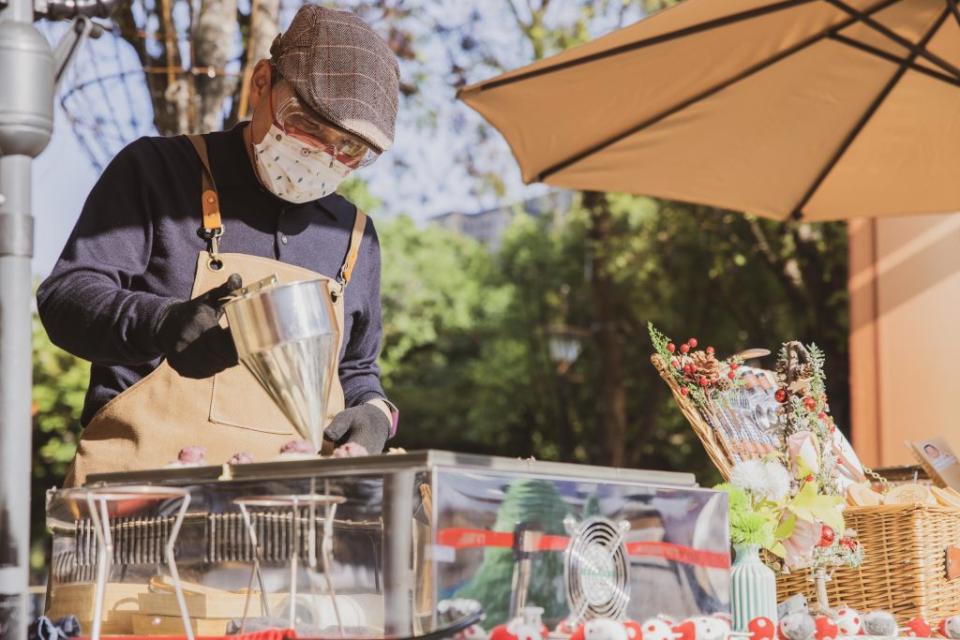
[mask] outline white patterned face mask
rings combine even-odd
[[[352,172],[351,168],[336,159],[325,150],[313,147],[286,134],[276,124],[272,126],[260,144],[254,144],[259,175],[265,186],[276,196],[292,203],[303,203],[321,198],[334,192],[342,181]]]

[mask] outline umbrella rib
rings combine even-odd
[[[856,18],[851,17],[828,30],[812,36],[777,54],[744,70],[740,73],[689,98],[659,113],[624,131],[618,133],[594,145],[544,169],[535,177],[533,181],[543,181],[550,176],[624,139],[641,131],[686,108],[703,100],[728,87],[749,77],[847,27],[856,22]],[[903,0],[885,0],[870,9],[868,13],[876,12]]]
[[[838,42],[860,50],[891,62],[899,64],[904,63],[912,70],[936,79],[956,87],[960,87],[960,79],[954,77],[945,73],[920,65],[915,62],[910,62],[906,59],[873,46],[841,34],[834,34],[829,37]]]
[[[960,27],[960,9],[958,11],[957,0],[947,0],[954,18]]]
[[[898,34],[888,27],[875,20],[869,15],[845,4],[842,0],[824,0],[854,17],[868,27],[910,50],[916,48],[916,43]],[[925,46],[921,46],[917,54],[960,79],[960,69],[946,60],[926,50]],[[947,0],[948,13],[953,4],[950,0]]]
[[[798,220],[802,218],[802,211],[830,173],[839,162],[842,157],[904,74],[923,48],[936,33],[950,14],[950,8],[947,7],[924,36],[921,41],[911,46],[908,58],[900,62],[897,70],[845,137],[840,146],[834,153],[827,164],[823,168],[792,212],[790,217]]]
[[[476,87],[476,91],[483,91],[542,75],[593,62],[654,45],[762,16],[782,10],[790,9],[807,4],[816,0],[783,0],[783,1],[733,14],[648,38],[579,58],[559,63],[551,66],[533,70],[513,76],[482,83]]]

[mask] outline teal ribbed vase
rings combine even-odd
[[[734,546],[736,555],[731,572],[731,595],[733,626],[736,632],[746,632],[750,621],[758,616],[768,617],[776,626],[777,620],[776,581],[774,572],[761,561],[759,554],[759,545],[745,545]]]

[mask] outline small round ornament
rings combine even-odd
[[[842,607],[836,611],[833,617],[835,623],[837,624],[840,635],[845,636],[854,636],[859,635],[862,629],[862,619],[859,613],[855,610],[848,607]]]
[[[884,611],[871,611],[863,616],[863,630],[865,635],[880,637],[895,637],[898,633],[898,626],[895,618],[891,613]]]
[[[713,617],[705,616],[697,616],[683,620],[673,628],[677,640],[725,640],[730,631],[730,625],[723,621]]]
[[[819,615],[815,617],[815,640],[834,640],[838,637],[839,633],[838,625],[828,616],[824,615]]]
[[[646,620],[640,625],[642,637],[642,640],[674,640],[675,636],[673,621],[659,617],[655,617]]]
[[[732,628],[733,623],[733,619],[731,614],[726,612],[717,612],[711,615],[713,617],[720,620],[725,622],[729,626]]]
[[[508,628],[507,623],[494,626],[489,635],[489,640],[517,640],[517,638]]]
[[[918,616],[911,619],[907,622],[905,627],[901,631],[903,636],[921,638],[929,638],[933,635],[933,630],[930,624],[922,617]]]
[[[832,545],[835,539],[836,535],[835,531],[827,525],[821,525],[820,538],[818,545],[820,547],[828,547]]]
[[[626,629],[622,623],[608,618],[594,618],[584,624],[584,640],[629,640]]]
[[[812,616],[806,612],[794,612],[785,616],[779,621],[778,628],[778,638],[781,640],[814,640],[816,629],[815,622]]]
[[[749,640],[773,640],[777,632],[776,626],[770,618],[761,616],[753,619],[748,624]]]
[[[938,631],[942,636],[951,640],[956,640],[960,639],[960,615],[954,615],[943,619],[938,626]]]
[[[629,640],[642,640],[643,636],[641,624],[631,619],[626,619],[622,623],[626,631],[627,636]]]
[[[558,623],[555,629],[555,633],[567,636],[571,636],[576,632],[579,627],[574,619],[569,618],[565,618]]]
[[[488,640],[489,635],[481,625],[475,624],[460,632],[454,635],[454,640]]]

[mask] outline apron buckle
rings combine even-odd
[[[197,235],[207,243],[207,251],[210,257],[208,262],[208,266],[211,270],[218,271],[223,267],[223,262],[219,257],[219,242],[224,233],[224,228],[222,225],[214,228],[209,228],[202,226],[197,230]]]

